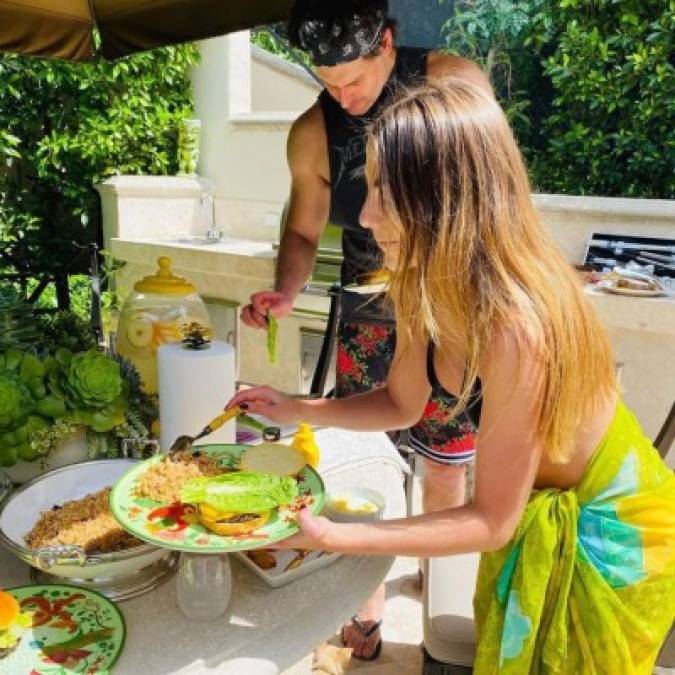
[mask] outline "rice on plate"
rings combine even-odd
[[[189,450],[167,455],[160,461],[153,464],[140,476],[134,492],[139,497],[147,498],[162,504],[170,504],[179,502],[182,489],[191,479],[210,477],[220,475],[229,471],[219,465],[217,460],[202,452]]]

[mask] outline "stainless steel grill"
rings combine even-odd
[[[675,239],[607,234],[609,233],[595,233],[590,237],[586,250],[584,263],[600,270],[617,266],[625,267],[628,262],[633,262],[643,266],[653,265],[655,276],[675,276]]]

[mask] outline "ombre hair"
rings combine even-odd
[[[384,219],[400,232],[400,251],[389,289],[397,317],[397,332],[409,338],[419,327],[436,344],[465,357],[465,377],[455,414],[465,408],[478,375],[479,366],[498,335],[511,334],[540,360],[537,388],[536,432],[548,460],[563,463],[572,457],[578,432],[617,389],[612,353],[605,333],[585,297],[578,277],[551,239],[534,206],[524,162],[501,108],[490,96],[464,80],[449,78],[404,92],[375,120],[369,132],[368,181],[378,186]]]

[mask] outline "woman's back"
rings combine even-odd
[[[611,423],[617,406],[617,395],[612,395],[597,413],[592,416],[578,431],[574,451],[567,463],[550,462],[545,451],[540,460],[534,484],[536,489],[551,488],[568,489],[576,486],[580,483],[589,462]],[[461,359],[455,355],[451,356],[439,350],[434,350],[431,366],[438,382],[448,393],[458,395],[461,390],[462,380],[465,367]],[[510,383],[504,383],[505,388]]]

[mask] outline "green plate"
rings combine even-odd
[[[32,612],[32,627],[25,629],[16,650],[0,661],[0,675],[70,675],[95,673],[101,675],[109,673],[122,650],[127,635],[124,619],[118,607],[105,597],[93,591],[66,585],[29,585],[6,590],[20,602],[23,612]]]
[[[253,532],[235,536],[220,536],[203,527],[197,520],[192,506],[181,504],[166,505],[135,495],[135,487],[140,476],[154,463],[161,461],[162,455],[137,464],[114,485],[111,495],[111,509],[114,516],[126,530],[147,542],[170,549],[198,553],[219,553],[263,547],[286,538],[298,531],[294,514],[303,507],[308,507],[314,515],[321,511],[325,498],[324,484],[319,474],[307,465],[297,477],[300,494],[292,503],[275,509],[266,525]],[[197,447],[200,451],[218,459],[223,468],[237,468],[241,454],[251,446],[214,444]]]

